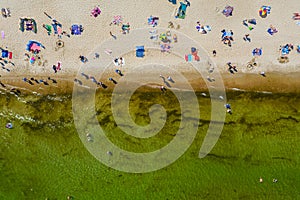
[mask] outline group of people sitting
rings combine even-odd
[[[270,25],[270,28],[266,31],[271,35],[272,35],[278,32],[278,30],[272,25]]]
[[[228,31],[224,31],[226,30],[224,29],[220,32],[222,32],[222,42],[230,47],[231,47],[231,42],[234,41],[233,38],[233,32],[232,30]]]
[[[211,27],[208,25],[205,26],[201,25],[201,24],[198,20],[197,23],[196,27],[197,31],[203,34],[207,34],[208,31],[211,31]]]

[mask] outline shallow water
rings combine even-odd
[[[197,135],[193,143],[186,153],[170,166],[154,172],[143,174],[131,174],[118,171],[103,165],[88,152],[81,141],[75,128],[73,119],[71,95],[49,96],[25,95],[18,98],[11,94],[0,95],[0,102],[2,106],[0,112],[0,140],[1,144],[0,159],[0,199],[65,199],[69,194],[76,199],[210,199],[235,199],[239,198],[252,199],[299,199],[300,177],[300,149],[299,145],[300,121],[300,94],[269,94],[250,92],[233,91],[227,93],[228,102],[232,105],[233,115],[227,115],[224,128],[218,142],[210,154],[202,159],[198,158],[199,151],[210,122],[210,99],[201,93],[197,94],[200,110],[200,117]],[[158,92],[136,92],[132,97],[130,103],[130,113],[136,124],[144,126],[151,122],[148,113],[151,104],[162,104],[167,112],[166,124],[158,134],[148,139],[140,139],[124,134],[114,120],[110,106],[111,93],[98,93],[96,97],[95,114],[106,135],[112,142],[125,150],[135,152],[149,152],[161,148],[170,142],[179,128],[181,112],[178,101],[170,92],[164,95]],[[6,122],[12,122],[14,126],[11,130],[5,128]],[[259,184],[259,177],[264,178],[264,183]],[[272,183],[272,178],[278,178],[278,183]]]

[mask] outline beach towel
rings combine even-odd
[[[192,60],[192,55],[191,54],[187,54],[186,56],[185,54],[185,59],[187,62],[191,62]]]
[[[181,11],[186,11],[187,7],[187,5],[182,2],[180,2],[181,7]]]
[[[185,4],[182,2],[180,2],[180,5],[178,9],[177,15],[174,17],[177,18],[184,19],[186,14],[187,4]]]
[[[32,64],[35,62],[35,58],[33,57],[32,56],[29,62]]]
[[[145,51],[144,46],[136,46],[136,57],[144,57],[144,53]]]
[[[43,26],[46,30],[49,36],[52,32],[52,26],[47,24],[43,25]]]
[[[194,55],[194,59],[197,61],[200,61],[200,57],[198,55]]]

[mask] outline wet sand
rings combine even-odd
[[[259,74],[252,74],[240,73],[232,74],[228,73],[222,74],[224,85],[227,91],[233,90],[250,91],[280,93],[300,93],[300,73],[287,74],[275,73],[266,73],[265,77]],[[35,78],[39,80],[42,79],[47,81],[50,85],[45,85],[42,83],[37,84],[33,81],[34,85],[31,85],[22,81],[22,77],[26,77],[30,79],[30,76],[18,76],[14,77],[1,77],[1,82],[7,87],[0,86],[0,91],[9,92],[13,88],[19,89],[24,94],[36,93],[45,94],[71,94],[74,88],[74,84],[79,84],[74,82],[75,76],[58,76],[54,78],[58,82],[54,83],[46,76],[36,76]],[[182,74],[189,78],[189,82],[196,92],[207,91],[208,89],[206,83],[211,84],[202,78],[200,74],[194,73],[186,73]],[[151,91],[155,90],[160,91],[159,86],[164,85],[157,73],[147,75],[151,76],[157,76],[158,83],[160,80],[162,84],[146,84],[141,91]],[[82,83],[82,89],[93,88],[92,81],[81,78]],[[104,89],[98,86],[98,91],[112,91],[115,86],[114,84],[108,81],[104,81],[108,88]],[[180,80],[176,80],[174,84],[171,84],[171,87],[165,87],[168,89],[175,89],[182,84]],[[109,77],[103,77],[103,80],[107,80]],[[133,85],[134,81],[131,82]]]

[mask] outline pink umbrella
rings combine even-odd
[[[116,25],[120,25],[118,24],[122,23],[122,16],[118,15],[116,17],[115,15],[112,23]]]
[[[95,17],[96,17],[101,14],[101,11],[99,7],[95,7],[91,12],[91,14]]]

